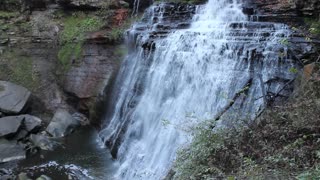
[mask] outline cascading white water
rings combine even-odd
[[[295,66],[288,56],[286,46],[280,43],[282,39],[289,37],[290,31],[282,24],[250,22],[241,9],[241,2],[234,0],[211,0],[204,6],[198,7],[197,12],[189,29],[177,30],[171,33],[167,37],[153,41],[155,46],[154,51],[147,51],[139,46],[149,37],[148,33],[142,34],[136,41],[138,48],[129,54],[123,65],[118,79],[119,87],[116,102],[113,108],[112,116],[106,120],[106,127],[99,135],[105,143],[113,146],[120,146],[117,155],[120,165],[116,178],[125,180],[140,179],[160,179],[164,177],[175,159],[178,148],[189,141],[190,137],[185,129],[202,120],[212,119],[218,116],[226,119],[231,117],[224,114],[232,115],[236,113],[236,117],[253,119],[265,106],[264,99],[267,81],[274,78],[292,79],[294,75],[289,73],[289,68]],[[276,92],[281,89],[281,85],[270,85],[271,91]],[[151,8],[148,15],[151,22],[153,17]],[[163,22],[159,17],[157,23]],[[257,53],[262,51],[260,58]],[[246,91],[245,95],[240,93]],[[239,119],[230,119],[235,121]],[[135,31],[134,27],[131,32]]]

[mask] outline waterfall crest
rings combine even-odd
[[[177,13],[182,17],[178,20],[174,14],[170,13],[174,5],[166,3],[159,4],[149,8],[141,22],[136,23],[128,33],[128,44],[132,49],[124,61],[117,80],[116,100],[112,109],[112,113],[106,119],[105,127],[100,133],[101,139],[114,153],[121,165],[117,174],[117,179],[160,179],[164,177],[175,159],[178,148],[187,143],[191,137],[186,129],[202,120],[217,119],[220,123],[225,125],[241,119],[254,119],[268,103],[275,100],[271,95],[285,93],[291,89],[285,88],[285,84],[296,76],[289,72],[289,68],[297,68],[286,44],[291,35],[291,31],[283,24],[250,21],[249,17],[242,12],[241,2],[236,0],[210,0],[206,5],[200,6],[180,5]]]

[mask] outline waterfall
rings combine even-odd
[[[289,91],[284,85],[296,76],[288,71],[292,68],[297,68],[290,54],[287,44],[292,32],[283,24],[250,21],[249,17],[242,12],[241,2],[236,0],[209,0],[208,4],[195,7],[195,13],[188,28],[181,28],[184,23],[178,23],[181,19],[187,23],[189,22],[185,14],[179,19],[173,13],[167,12],[175,5],[162,3],[149,8],[141,22],[137,22],[128,32],[128,44],[132,49],[124,61],[118,77],[114,94],[115,100],[111,112],[106,118],[104,128],[100,133],[101,140],[109,147],[119,162],[120,166],[115,179],[160,179],[164,177],[170,168],[176,156],[177,149],[190,141],[191,137],[187,129],[202,120],[217,119],[222,126],[243,119],[254,119],[276,95]],[[185,10],[176,13],[184,14]],[[193,9],[189,5],[187,9]]]

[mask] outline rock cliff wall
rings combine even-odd
[[[57,1],[38,0],[20,1],[4,1],[0,3],[0,75],[0,79],[14,82],[21,85],[25,86],[33,92],[33,102],[32,110],[34,114],[42,114],[51,113],[60,108],[65,108],[75,111],[80,111],[91,117],[95,117],[95,104],[103,99],[105,95],[105,88],[116,73],[122,57],[125,53],[125,49],[120,45],[123,43],[122,34],[129,24],[127,21],[129,13],[129,4],[123,1],[98,1],[94,4],[89,1]]]

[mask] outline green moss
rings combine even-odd
[[[18,13],[16,12],[2,11],[0,11],[0,19],[7,19],[12,18],[18,16]]]
[[[72,61],[76,61],[80,58],[82,50],[82,47],[85,40],[85,34],[88,32],[95,31],[102,27],[103,23],[99,18],[92,16],[87,15],[81,12],[77,12],[79,13],[75,13],[71,16],[66,17],[63,22],[64,26],[64,28],[59,38],[61,47],[58,53],[58,59],[64,70],[67,70],[70,66],[72,62]]]
[[[320,35],[320,21],[319,21],[315,19],[310,18],[306,18],[304,19],[305,23],[309,26],[309,32],[314,35]]]
[[[292,66],[289,70],[289,72],[295,74],[299,72],[298,69],[297,69],[293,67]]]
[[[21,56],[14,51],[4,53],[1,58],[0,69],[0,79],[11,81],[17,84],[19,84],[23,86],[32,91],[34,91],[38,88],[40,84],[38,75],[33,66],[33,62],[30,58],[25,56]]]

